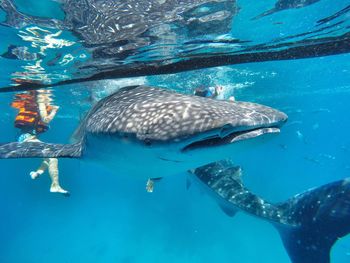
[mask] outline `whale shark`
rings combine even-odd
[[[164,88],[145,86],[135,86],[125,87],[99,101],[86,115],[72,136],[72,144],[58,144],[39,142],[13,142],[0,145],[0,158],[76,158],[97,163],[109,168],[117,174],[143,176],[147,178],[158,178],[173,174],[185,173],[188,169],[192,169],[213,161],[229,157],[236,151],[234,145],[252,138],[256,138],[262,135],[279,133],[281,126],[287,121],[287,115],[280,111],[266,106],[254,103],[237,101],[226,101],[183,94]]]
[[[336,240],[348,234],[350,230],[350,178],[313,189],[297,195],[282,203],[276,204],[268,202],[248,190],[244,185],[242,179],[242,169],[226,159],[233,157],[240,143],[244,144],[263,135],[279,133],[280,128],[287,120],[287,115],[275,109],[255,103],[236,101],[226,101],[183,94],[168,89],[140,85],[125,87],[101,100],[88,112],[72,136],[72,144],[58,144],[39,142],[13,142],[0,144],[0,158],[78,158],[84,161],[94,161],[108,167],[116,174],[149,178],[159,178],[170,175],[186,173],[208,191],[215,199],[227,215],[234,216],[239,210],[271,222],[277,229],[293,263],[329,262],[329,252]]]
[[[231,160],[221,160],[193,169],[189,171],[190,176],[204,188],[212,196],[227,215],[233,216],[240,211],[270,222],[275,226],[279,233],[290,258],[293,263],[330,263],[330,251],[335,242],[346,235],[350,232],[350,177],[318,187],[309,190],[303,193],[297,195],[284,202],[275,204],[267,201],[247,189],[244,184],[242,178],[242,168],[234,165]]]

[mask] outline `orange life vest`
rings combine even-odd
[[[37,101],[37,91],[29,91],[29,93],[16,94],[14,100],[11,105],[14,108],[18,109],[18,113],[15,119],[14,123],[15,127],[25,131],[32,131],[37,134],[42,133],[48,130],[49,126],[41,120],[41,118]],[[46,109],[49,114],[53,108],[51,106],[47,106]]]

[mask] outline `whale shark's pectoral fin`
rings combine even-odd
[[[238,211],[238,210],[230,208],[230,207],[223,205],[219,204],[221,205],[219,205],[221,209],[224,213],[230,217],[234,217]]]
[[[229,194],[239,196],[244,189],[241,177],[242,177],[242,171],[240,167],[235,165],[229,160],[219,160],[221,161],[211,163],[197,168],[189,171],[190,173],[195,175],[200,181],[206,185],[212,190],[217,193],[223,194],[227,191],[224,189],[227,185],[229,188]],[[236,209],[233,206],[218,202],[222,211],[228,216],[232,217],[239,211]],[[228,198],[228,196],[225,197]]]
[[[5,144],[0,144],[0,159],[19,158],[78,158],[82,156],[82,152],[83,148],[82,146],[83,142],[79,142],[74,144],[55,144],[39,142],[13,142]]]

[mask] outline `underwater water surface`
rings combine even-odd
[[[199,19],[203,14],[215,14],[229,5],[236,7],[224,20],[220,33],[205,35],[199,24],[190,24],[177,21],[158,21],[156,26],[140,35],[151,41],[150,45],[137,37],[129,42],[134,44],[127,53],[109,53],[113,59],[95,51],[106,48],[126,47],[125,42],[89,43],[79,33],[63,28],[62,33],[55,35],[60,29],[30,23],[21,28],[6,24],[1,26],[0,41],[1,54],[6,53],[10,44],[29,47],[30,53],[42,55],[31,60],[0,57],[0,87],[18,87],[28,89],[35,85],[55,83],[66,80],[98,76],[99,81],[82,82],[51,88],[54,104],[60,108],[49,129],[40,137],[44,142],[69,143],[71,135],[88,109],[98,100],[124,86],[139,84],[164,87],[191,95],[196,87],[221,85],[224,89],[221,99],[227,99],[232,95],[237,100],[256,102],[279,109],[288,115],[288,121],[281,129],[281,133],[242,142],[245,151],[232,153],[231,160],[243,168],[243,181],[249,189],[270,202],[282,202],[303,191],[350,176],[350,118],[350,54],[295,60],[274,61],[224,66],[219,62],[217,67],[159,75],[138,73],[138,65],[143,70],[154,63],[159,67],[195,58],[223,54],[284,50],[288,47],[306,47],[310,38],[316,44],[332,42],[331,36],[348,41],[348,1],[328,1],[324,0],[295,8],[277,9],[266,17],[250,20],[274,7],[275,1],[253,5],[246,1],[226,1],[224,6],[213,7],[205,1],[192,1],[200,7],[191,6],[184,17]],[[195,183],[187,190],[186,174],[167,177],[156,184],[153,194],[145,191],[146,182],[133,174],[123,175],[99,165],[72,159],[59,160],[61,185],[71,193],[70,198],[49,192],[50,180],[47,173],[36,180],[31,179],[29,173],[41,163],[39,159],[0,160],[0,216],[0,263],[81,262],[154,263],[162,262],[201,263],[217,262],[228,263],[278,263],[291,262],[277,231],[270,223],[243,213],[238,213],[233,217],[227,216],[207,193]],[[17,111],[10,106],[17,91],[0,93],[0,143],[18,140],[19,131],[13,126]],[[33,16],[64,19],[66,13],[59,8],[61,1],[15,1],[19,11]],[[331,252],[331,262],[340,263],[350,262],[350,236],[337,241]],[[112,70],[124,70],[124,62],[128,73],[136,78],[112,79]],[[317,20],[329,17],[328,28],[317,32]],[[1,11],[0,20],[6,21],[6,11]],[[345,53],[336,49],[333,53]],[[207,29],[212,25],[208,19]],[[165,23],[171,27],[161,27]]]

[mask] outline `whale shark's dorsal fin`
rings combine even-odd
[[[19,158],[79,158],[82,156],[83,146],[83,142],[81,141],[74,144],[57,144],[38,142],[13,142],[5,144],[0,144],[0,159]]]

